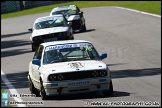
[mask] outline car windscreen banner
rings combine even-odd
[[[78,43],[76,44],[70,44],[58,45],[50,46],[46,47],[45,51],[47,51],[59,49],[71,48],[80,47],[84,47],[89,50],[91,50],[92,46],[93,48],[92,44],[88,43]]]

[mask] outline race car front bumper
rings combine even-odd
[[[42,35],[33,37],[32,39],[32,43],[37,46],[42,43],[50,41],[54,41],[65,40],[69,40],[72,36],[71,37],[70,32],[59,32],[61,33],[57,33]]]
[[[82,80],[78,80],[74,81],[75,80],[64,81],[52,83],[43,83],[44,88],[47,96],[63,95],[70,94],[86,93],[91,92],[97,92],[107,90],[109,90],[109,86],[111,79],[106,77],[102,78],[90,78]]]

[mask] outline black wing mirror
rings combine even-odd
[[[80,11],[79,14],[82,15],[83,15],[83,11]]]
[[[29,26],[28,31],[32,32],[34,30],[30,27]]]
[[[72,22],[67,22],[67,25],[70,26],[72,25]]]

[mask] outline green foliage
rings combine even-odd
[[[55,7],[69,5],[75,4],[76,5],[80,8],[88,8],[93,7],[110,6],[117,6],[129,8],[143,11],[155,14],[157,14],[161,15],[161,1],[71,1],[73,2],[68,2],[57,4],[55,4],[44,6],[28,9],[16,12],[7,13],[3,14],[1,14],[1,18],[3,19],[5,18],[9,18],[21,16],[35,14],[47,12],[51,12],[51,10]]]

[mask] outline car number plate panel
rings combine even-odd
[[[70,82],[69,81],[68,86],[89,86],[90,84],[90,82],[88,81],[79,81],[75,82]]]

